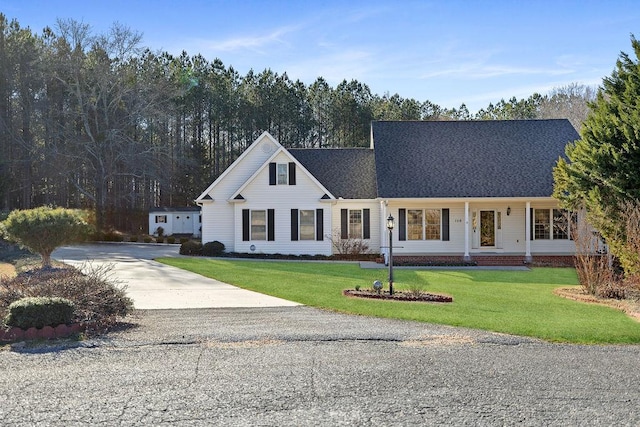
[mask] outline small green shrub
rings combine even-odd
[[[156,238],[156,242],[159,243],[164,243],[165,239],[164,237],[160,236]]]
[[[225,249],[225,245],[218,241],[209,242],[205,243],[202,247],[202,255],[207,256],[219,256],[223,253]]]
[[[168,236],[170,237],[167,237],[167,243],[172,244],[174,244],[176,240],[176,238],[172,236]]]
[[[138,236],[136,235],[132,235],[131,237],[130,235],[129,241],[132,242],[137,242],[138,240]]]
[[[183,238],[180,238],[180,243],[183,244],[189,241],[189,239],[185,237],[181,237]]]
[[[143,238],[143,242],[146,243],[151,243],[152,239],[150,236],[146,236]]]
[[[58,297],[28,297],[17,300],[8,306],[9,312],[5,319],[5,323],[10,326],[16,326],[23,329],[27,329],[32,327],[41,328],[45,326],[56,326],[60,324],[67,324],[71,323],[74,311],[74,306],[73,302],[67,299]]]
[[[201,243],[194,241],[189,240],[182,243],[179,252],[182,255],[202,255],[203,247]]]
[[[3,281],[0,291],[0,319],[5,318],[9,306],[16,301],[26,297],[61,297],[73,302],[75,308],[72,321],[77,322],[92,321],[106,325],[114,323],[118,317],[125,317],[133,308],[133,302],[126,294],[126,288],[110,277],[113,265],[104,265],[94,266],[90,264],[83,268],[84,273],[74,267],[33,270],[26,271],[11,279]]]
[[[124,240],[124,236],[120,233],[116,231],[108,231],[103,234],[103,241],[110,242],[123,242]]]

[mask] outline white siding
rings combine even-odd
[[[203,243],[217,240],[223,243],[227,251],[239,251],[235,246],[236,237],[234,233],[234,206],[228,200],[275,152],[280,147],[267,137],[263,136],[252,145],[238,162],[233,164],[215,184],[208,194],[215,201],[202,203],[202,239]]]
[[[464,253],[464,202],[433,203],[426,200],[423,202],[401,202],[395,201],[387,207],[387,212],[391,214],[395,220],[395,226],[393,232],[393,248],[394,254],[415,255],[423,254],[434,255],[460,254]],[[449,216],[449,227],[450,241],[436,240],[399,240],[399,209],[446,209],[450,209]],[[441,225],[441,239],[442,237],[442,223]]]
[[[380,227],[379,225],[381,220],[380,203],[375,200],[339,200],[332,206],[332,229],[325,228],[325,233],[331,236],[331,239],[339,240],[341,235],[341,209],[370,209],[370,238],[364,241],[368,245],[370,253],[381,253],[381,248],[382,242],[380,234]],[[332,253],[337,253],[334,247]]]
[[[430,201],[401,201],[395,200],[390,202],[386,213],[391,213],[397,221],[393,233],[393,241],[394,253],[408,255],[436,255],[463,254],[465,241],[464,213],[464,202]],[[511,202],[502,200],[494,202],[469,200],[469,230],[470,254],[524,254],[526,250],[525,220],[526,208],[526,202],[520,200]],[[449,223],[450,241],[434,240],[399,240],[398,209],[442,209],[450,209]],[[491,247],[480,247],[479,242],[479,223],[474,231],[473,224],[474,211],[479,219],[481,210],[488,210],[496,212],[496,219],[500,215],[500,229],[496,229],[496,245]],[[532,240],[531,246],[532,255],[554,254],[558,255],[573,254],[575,250],[574,242],[566,239],[558,240]],[[557,208],[558,204],[551,200],[545,201],[535,201],[531,203],[532,209],[542,208],[547,209]],[[509,215],[506,214],[510,207]]]
[[[290,254],[299,255],[304,254],[313,255],[318,254],[331,255],[331,242],[327,235],[332,228],[331,219],[331,203],[319,201],[325,193],[298,167],[296,173],[296,185],[269,185],[269,169],[264,167],[248,186],[241,192],[246,201],[234,204],[235,208],[233,215],[235,222],[233,227],[235,251],[240,252],[271,253]],[[275,209],[275,241],[259,240],[242,241],[242,209],[259,210]],[[323,219],[324,237],[322,241],[312,240],[291,241],[291,209],[310,210],[323,209]],[[273,161],[287,164],[291,159],[282,152]],[[256,250],[251,250],[252,244]]]

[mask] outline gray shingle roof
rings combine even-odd
[[[468,121],[429,122],[425,121],[409,122],[405,121],[373,122],[372,126],[377,177],[377,196],[384,198],[404,198],[497,197],[550,197],[553,190],[552,170],[560,156],[564,156],[564,146],[580,137],[568,120],[557,120]]]
[[[345,199],[376,199],[375,163],[373,150],[362,148],[347,148],[341,149],[292,149],[288,150],[321,184],[337,198],[341,197]]]

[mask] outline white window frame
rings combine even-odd
[[[250,241],[267,241],[267,233],[268,227],[267,220],[268,222],[267,214],[267,210],[256,210],[250,210]],[[262,213],[264,216],[264,225],[254,223],[254,214]],[[260,220],[260,218],[255,218],[256,222]],[[264,230],[260,230],[263,226]],[[262,238],[262,233],[265,235]]]
[[[363,209],[348,209],[348,233],[347,235],[349,239],[363,239]],[[359,217],[355,217],[352,215],[358,215],[359,213]],[[355,221],[353,220],[359,218],[359,221]]]
[[[571,240],[572,225],[573,221],[569,220],[567,226],[566,237],[556,237],[556,230],[557,226],[556,221],[557,216],[554,213],[559,212],[567,218],[571,218],[571,212],[565,209],[557,208],[533,208],[533,231],[532,240],[541,240],[547,241],[558,240],[560,241]],[[547,212],[548,220],[546,223],[538,222],[536,216],[536,212],[543,211]],[[539,225],[544,226],[547,234],[548,232],[548,237],[537,237],[537,232],[536,227]]]
[[[426,208],[424,209],[407,209],[406,216],[406,236],[407,240],[442,241],[442,210],[438,208]],[[420,224],[411,224],[410,221],[413,215],[412,212],[419,212],[420,220]],[[437,237],[430,237],[434,235],[428,232],[429,227],[437,226]],[[428,218],[430,213],[436,213],[437,222],[429,222]],[[417,229],[419,225],[420,229],[420,232],[418,237]]]
[[[156,215],[155,218],[155,223],[167,223],[167,215]]]
[[[298,213],[299,219],[298,226],[299,240],[316,240],[316,213],[315,209],[300,209]],[[302,220],[304,216],[305,221]]]
[[[276,184],[279,185],[288,185],[288,179],[289,181],[288,172],[289,165],[286,163],[277,163],[276,166]]]

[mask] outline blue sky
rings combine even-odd
[[[560,0],[496,1],[377,1],[342,0],[308,1],[138,0],[120,1],[0,0],[0,12],[39,33],[46,26],[55,27],[56,18],[71,18],[91,25],[96,33],[107,31],[115,21],[143,34],[143,46],[176,54],[184,50],[191,55],[201,54],[208,59],[220,58],[226,66],[233,66],[242,76],[251,69],[258,72],[268,68],[310,85],[320,75],[334,87],[344,79],[355,79],[368,85],[374,94],[397,93],[403,97],[432,102],[448,108],[458,107],[464,102],[472,112],[512,96],[525,98],[536,92],[544,94],[554,88],[573,83],[597,85],[612,72],[621,51],[631,54],[630,34],[640,37],[640,0],[567,1]]]

